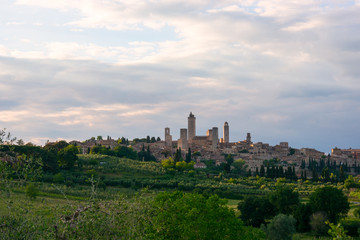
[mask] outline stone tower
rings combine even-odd
[[[187,134],[188,130],[186,128],[182,128],[181,130],[180,128],[180,139],[178,141],[178,148],[180,148],[185,151],[188,149],[188,143]]]
[[[247,135],[246,139],[247,143],[251,143],[251,134],[249,133],[247,133]]]
[[[223,128],[223,142],[225,143],[229,143],[229,127],[228,122],[225,122]]]
[[[196,119],[194,115],[193,115],[191,111],[188,118],[188,140],[191,144],[192,139],[196,136]]]
[[[172,136],[170,134],[170,128],[166,127],[168,128],[165,128],[165,146],[171,147],[172,145]]]
[[[213,127],[212,130],[212,145],[214,151],[217,147],[218,143],[218,129],[217,127]]]

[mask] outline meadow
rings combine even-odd
[[[350,210],[340,221],[343,227],[356,239],[358,235],[357,230],[360,224],[357,212],[360,201],[357,194],[357,189],[346,189],[343,183],[317,182],[299,180],[293,181],[284,178],[274,179],[262,177],[235,177],[222,172],[216,175],[200,170],[175,171],[166,169],[158,162],[148,162],[97,154],[79,155],[74,169],[62,169],[55,173],[41,171],[32,178],[22,176],[16,177],[14,170],[10,175],[2,174],[0,189],[1,193],[0,208],[0,232],[3,239],[158,239],[160,231],[168,237],[172,234],[179,234],[177,239],[201,239],[200,235],[195,235],[186,227],[189,221],[195,221],[193,216],[166,215],[160,220],[153,217],[164,214],[163,206],[159,207],[160,201],[158,196],[165,193],[167,201],[174,201],[172,194],[176,194],[180,190],[184,195],[180,195],[179,199],[192,199],[186,201],[194,201],[192,207],[183,202],[179,203],[184,208],[184,212],[200,211],[200,207],[194,198],[201,199],[206,206],[206,201],[215,201],[215,206],[224,210],[231,220],[227,226],[237,225],[236,229],[241,229],[241,233],[237,230],[231,229],[224,233],[222,239],[226,239],[232,236],[229,232],[248,236],[248,239],[267,239],[266,234],[260,228],[249,226],[240,220],[242,215],[238,208],[239,204],[244,203],[248,197],[258,197],[263,198],[283,187],[288,187],[298,194],[300,203],[305,204],[309,202],[309,198],[317,189],[325,187],[333,187],[340,190],[349,197],[350,205]],[[293,235],[293,239],[332,239],[327,234],[323,235],[311,231],[309,232],[298,232]],[[164,217],[169,217],[173,223],[178,222],[179,226],[175,225],[162,226]],[[208,221],[196,222],[197,227],[201,229],[202,224],[208,227],[212,220],[209,216]],[[187,237],[180,234],[188,231]],[[265,218],[265,224],[272,220]],[[212,198],[219,195],[219,200]],[[220,214],[216,212],[211,215]],[[186,216],[190,218],[185,221]]]

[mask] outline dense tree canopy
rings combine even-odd
[[[234,211],[225,206],[225,201],[214,195],[207,198],[202,195],[194,193],[185,193],[177,191],[171,193],[165,192],[158,195],[154,202],[155,209],[153,213],[152,223],[149,227],[150,239],[205,239],[209,240],[214,239],[264,239],[264,234],[259,230],[244,227],[240,219],[236,218]]]
[[[244,201],[239,203],[238,206],[239,211],[240,210],[241,214],[240,218],[244,221],[246,225],[248,225],[256,227],[260,227],[261,224],[265,223],[265,220],[272,218],[276,213],[274,207],[266,197],[248,196],[244,199]]]
[[[78,158],[77,155],[79,153],[77,147],[73,145],[68,145],[68,146],[58,152],[58,162],[60,167],[68,170],[73,168]]]
[[[341,216],[346,215],[350,208],[349,203],[347,198],[342,191],[334,187],[327,186],[327,187],[318,188],[313,194],[311,194],[309,203],[313,210],[313,212],[324,212],[327,216],[330,222],[337,222]]]
[[[289,214],[291,214],[296,208],[296,207],[299,203],[299,196],[298,192],[292,190],[290,187],[286,186],[279,186],[275,191],[269,194],[269,200],[275,207],[278,213]]]

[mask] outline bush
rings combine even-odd
[[[327,217],[327,215],[323,212],[318,212],[313,214],[312,214],[310,218],[310,224],[312,232],[317,236],[326,235],[329,229],[328,225],[326,225]]]
[[[262,224],[262,230],[267,233],[268,238],[271,240],[290,240],[292,239],[292,235],[296,232],[295,225],[296,221],[293,216],[289,216],[282,214],[278,214],[278,215],[274,217],[266,227]]]
[[[26,196],[30,198],[31,199],[36,199],[36,198],[38,195],[38,190],[33,183],[29,183],[26,188]]]
[[[58,173],[54,175],[53,178],[53,182],[56,183],[64,183],[64,176],[60,173]]]
[[[360,220],[358,219],[342,219],[340,222],[344,229],[347,233],[347,234],[351,236],[356,237],[358,236],[358,230],[360,227]]]

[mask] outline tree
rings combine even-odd
[[[217,195],[213,195],[208,198],[202,195],[195,193],[186,193],[177,191],[169,193],[170,192],[159,193],[153,203],[154,209],[153,216],[150,224],[146,226],[149,239],[225,239],[264,239],[264,235],[258,230],[244,227],[240,219],[236,218],[234,211],[226,207],[226,201],[220,199]]]
[[[289,216],[282,214],[278,214],[280,215],[275,216],[266,227],[262,227],[262,229],[266,232],[269,239],[272,240],[290,240],[292,239],[292,235],[296,232],[295,225],[296,221],[293,216]]]
[[[58,152],[54,149],[48,149],[44,148],[42,152],[41,158],[43,163],[43,167],[44,171],[57,172],[58,168],[57,153]]]
[[[24,145],[24,141],[21,139],[20,139],[16,141],[17,145],[21,146]]]
[[[151,154],[150,147],[148,144],[146,152],[145,150],[144,143],[142,149],[138,154],[138,159],[139,159],[143,161],[156,161],[156,160],[155,156]]]
[[[77,155],[78,153],[78,149],[76,146],[72,145],[68,145],[68,146],[58,152],[58,159],[59,167],[69,170],[73,168],[75,163],[78,159]]]
[[[267,198],[254,196],[246,196],[243,202],[239,202],[237,209],[240,210],[241,214],[240,217],[244,222],[247,226],[248,225],[255,227],[260,227],[261,224],[265,223],[265,220],[272,218],[276,213],[274,209],[274,207]]]
[[[322,170],[322,171],[321,175],[324,182],[329,182],[330,180],[330,175],[328,167],[324,167]]]
[[[326,224],[325,222],[327,221],[327,217],[326,213],[322,212],[315,212],[317,213],[313,213],[310,218],[310,223],[311,229],[314,234],[318,236],[322,235],[326,235],[327,232],[329,228]]]
[[[343,165],[341,165],[340,168],[339,172],[340,170],[340,181],[343,182],[345,181],[345,173],[343,167]]]
[[[232,155],[231,154],[227,154],[225,158],[226,162],[230,165],[234,162],[234,159]]]
[[[101,136],[97,136],[97,140],[103,140],[103,137]]]
[[[6,132],[6,128],[5,128],[1,130],[0,131],[0,145],[4,144],[9,145],[14,145],[12,144],[16,141],[16,137],[13,137],[11,133],[10,132]]]
[[[191,150],[192,149],[188,148],[188,153],[186,155],[185,160],[187,163],[191,162],[192,157],[191,156]]]
[[[278,213],[289,214],[291,214],[295,209],[299,203],[299,196],[298,192],[292,190],[290,187],[286,186],[280,186],[273,192],[272,192],[268,195],[269,201],[270,201],[272,205],[274,205]]]
[[[337,239],[345,240],[349,240],[353,239],[351,237],[346,235],[346,231],[345,231],[343,226],[339,223],[336,225],[328,221],[324,222],[329,225],[330,229],[329,229],[328,233],[334,240]]]
[[[227,163],[223,164],[224,166],[224,170],[226,173],[230,173],[231,169],[231,166]]]
[[[167,169],[171,168],[175,168],[175,164],[174,160],[170,157],[167,159],[165,159],[161,161],[161,164],[163,168]]]
[[[359,188],[360,186],[360,184],[355,182],[354,177],[351,175],[349,175],[347,179],[346,179],[344,183],[344,187],[348,189],[353,188]]]
[[[310,216],[313,214],[311,206],[309,204],[305,204],[299,203],[301,204],[298,204],[293,214],[293,215],[297,222],[296,223],[296,227],[299,232],[306,232],[310,231],[310,224],[309,226],[310,220]]]
[[[294,149],[290,147],[289,150],[289,154],[288,155],[290,156],[295,154],[295,149]]]
[[[246,170],[245,164],[245,160],[244,160],[240,158],[240,159],[235,160],[232,165],[234,168],[234,172],[238,174],[244,174]]]
[[[159,137],[158,136],[156,140],[157,142],[161,141],[161,138]]]
[[[261,165],[260,170],[260,177],[265,177],[265,170],[264,165]]]
[[[26,191],[25,192],[27,197],[28,197],[33,200],[37,198],[36,197],[38,196],[38,191],[35,185],[33,184],[35,183],[28,183],[26,187]]]
[[[312,172],[312,181],[318,181],[318,175],[315,167],[313,167]]]
[[[329,221],[335,223],[339,220],[340,217],[346,215],[350,208],[349,203],[347,198],[342,191],[334,187],[327,186],[320,188],[316,189],[315,192],[310,195],[309,203],[315,213],[318,212],[324,212],[327,216]]]
[[[182,159],[181,148],[178,148],[176,151],[174,158],[175,163],[179,161],[180,161],[184,160]]]

